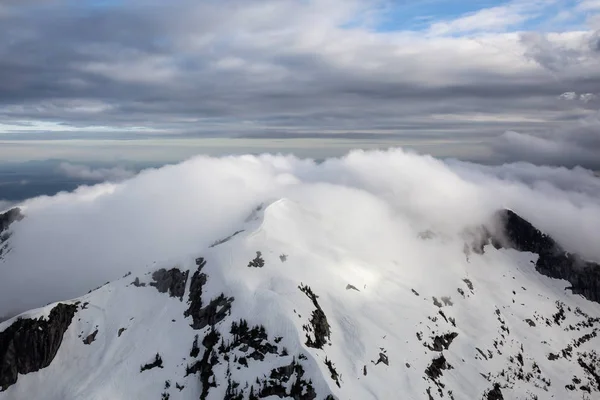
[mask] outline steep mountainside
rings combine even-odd
[[[0,324],[0,399],[307,399],[591,399],[600,398],[600,304],[600,266],[564,251],[555,241],[509,209],[498,212],[498,225],[475,230],[480,234],[448,239],[429,231],[374,258],[351,246],[327,218],[286,198],[257,208],[239,229],[195,255],[155,266],[152,270],[129,274],[77,298],[21,314]],[[446,250],[443,257],[433,250],[441,245]],[[373,246],[385,238],[372,237]],[[1,222],[2,230],[10,231],[8,224]]]

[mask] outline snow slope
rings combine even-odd
[[[332,399],[592,399],[600,397],[600,361],[595,350],[599,348],[600,306],[565,289],[570,283],[541,275],[534,267],[539,255],[486,245],[483,254],[471,250],[464,236],[445,236],[434,233],[407,236],[408,228],[399,223],[385,229],[357,221],[357,229],[350,228],[342,213],[332,213],[295,200],[281,198],[259,206],[232,234],[189,256],[154,265],[151,270],[123,277],[76,299],[62,302],[76,305],[76,311],[49,366],[18,376],[17,381],[0,392],[0,400],[35,399],[246,399],[257,398]],[[0,335],[19,319],[48,319],[55,303],[0,323]],[[406,230],[389,236],[390,230]],[[0,336],[0,358],[3,340]]]

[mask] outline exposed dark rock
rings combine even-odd
[[[138,277],[136,277],[134,281],[131,284],[137,287],[145,287],[146,285],[145,283],[141,283]]]
[[[577,361],[580,366],[586,373],[590,377],[589,381],[590,385],[593,385],[597,391],[600,391],[600,356],[594,351],[587,353],[581,353],[577,360]]]
[[[59,350],[65,332],[68,328],[77,310],[77,305],[59,303],[51,310],[47,319],[18,319],[0,334],[0,390],[5,390],[16,382],[19,374],[23,375],[37,371],[50,365]]]
[[[501,391],[500,384],[496,383],[495,382],[493,388],[488,391],[484,394],[484,400],[504,400],[504,398]]]
[[[248,267],[259,268],[260,268],[264,267],[265,263],[263,258],[262,257],[262,253],[259,251],[256,252],[256,257],[251,261],[249,262]]]
[[[216,387],[216,381],[213,370],[214,366],[218,364],[218,357],[215,351],[215,347],[220,338],[220,333],[213,328],[212,326],[210,330],[204,337],[202,343],[205,349],[202,359],[193,364],[192,366],[187,368],[187,375],[199,372],[202,385],[202,391],[200,396],[200,400],[206,400],[211,387]]]
[[[432,381],[437,381],[443,374],[443,370],[449,370],[454,368],[449,364],[448,364],[443,354],[440,355],[440,356],[432,360],[431,364],[426,368],[425,373]]]
[[[237,235],[245,231],[243,230],[238,230],[231,235],[226,237],[227,238],[220,239],[216,241],[209,246],[209,248],[212,248],[227,242]]]
[[[317,301],[318,296],[314,294],[311,288],[300,284],[299,289],[309,297],[316,308],[312,313],[311,318],[308,325],[303,326],[304,330],[307,331],[306,336],[307,340],[306,345],[313,348],[322,349],[325,344],[327,344],[330,339],[330,326],[327,320],[327,317]],[[314,339],[310,336],[311,332],[314,336]]]
[[[530,319],[526,319],[525,322],[528,323],[529,326],[533,327],[537,326],[536,325],[534,321]]]
[[[178,268],[174,268],[167,270],[163,268],[156,271],[151,275],[154,281],[150,283],[150,286],[156,287],[159,292],[164,293],[169,292],[170,297],[177,297],[182,301],[189,273],[189,271],[181,272]]]
[[[199,355],[199,352],[200,350],[198,346],[198,339],[199,339],[198,335],[195,335],[195,336],[191,351],[190,352],[190,357],[195,358]]]
[[[271,370],[270,376],[261,382],[256,382],[260,385],[258,389],[258,395],[255,395],[252,386],[249,399],[257,399],[272,396],[276,396],[282,398],[291,398],[295,400],[314,400],[317,396],[311,381],[304,379],[305,371],[301,364],[293,360],[291,364]],[[327,399],[333,399],[333,397],[328,396]]]
[[[10,238],[11,234],[8,230],[11,225],[15,222],[23,219],[20,208],[14,208],[0,214],[0,259],[2,259],[3,254],[8,253],[10,250],[8,243],[8,239]]]
[[[377,365],[380,363],[382,363],[386,365],[387,366],[389,366],[389,359],[387,355],[385,353],[381,352],[379,354],[379,358],[375,365]]]
[[[338,387],[341,387],[339,380],[340,380],[340,377],[336,370],[334,365],[331,360],[330,360],[326,357],[325,359],[325,363],[331,375],[331,379],[335,382]],[[387,361],[387,356],[386,359]]]
[[[488,360],[488,357],[486,355],[480,348],[476,347],[476,349],[482,357],[486,360]]]
[[[434,295],[432,298],[434,305],[441,308],[443,305]]]
[[[412,293],[416,295],[417,296],[419,296],[419,294],[416,290],[412,289],[411,288]]]
[[[285,254],[281,254],[279,257],[281,262],[285,262],[287,261],[287,257],[289,257]]]
[[[445,306],[452,306],[453,304],[450,297],[446,296],[443,296],[441,299]]]
[[[155,368],[163,368],[163,362],[161,356],[157,353],[156,353],[154,361],[150,363],[148,363],[140,367],[140,372],[142,372]]]
[[[463,281],[467,286],[469,290],[473,291],[474,289],[474,287],[472,283],[469,279],[465,278],[464,280],[463,278]]]
[[[21,212],[20,208],[13,208],[3,213],[0,213],[0,234],[4,232],[15,222],[22,220],[24,217]]]
[[[190,287],[189,299],[188,301],[189,305],[188,309],[183,313],[185,317],[191,316],[193,320],[191,325],[193,329],[202,329],[209,325],[213,325],[223,320],[230,313],[231,305],[234,300],[234,297],[227,297],[223,294],[211,300],[207,306],[203,307],[202,296],[202,290],[208,279],[207,275],[201,272],[206,263],[203,257],[195,260],[198,268],[192,277]]]
[[[435,351],[440,352],[448,349],[452,342],[459,334],[455,332],[451,332],[443,335],[435,336],[432,344],[427,346],[431,351]]]
[[[539,254],[539,257],[535,265],[537,271],[546,276],[553,278],[567,280],[572,284],[570,288],[574,294],[580,294],[591,301],[600,302],[600,264],[584,260],[578,255],[566,252],[563,248],[548,235],[543,233],[511,210],[502,210],[497,213],[498,219],[502,222],[503,230],[497,237],[492,237],[492,242],[497,248],[502,246]]]
[[[118,336],[119,338],[122,334],[126,329],[127,328],[120,328],[118,331]]]
[[[231,351],[231,349],[238,348],[242,351],[248,353],[248,358],[256,360],[263,360],[266,354],[277,354],[278,348],[277,346],[270,343],[264,326],[255,326],[250,328],[246,320],[240,320],[239,323],[234,322],[232,323],[230,332],[233,336],[232,342],[226,345],[223,343],[219,350],[222,353]]]
[[[226,297],[222,294],[211,300],[207,306],[202,308],[196,313],[192,313],[193,322],[191,325],[193,329],[202,329],[209,325],[212,326],[223,320],[230,313],[231,305],[234,301],[234,297]]]
[[[83,341],[84,344],[89,345],[94,342],[97,334],[98,334],[98,330],[96,329],[95,331],[86,337]]]
[[[359,291],[359,292],[361,291],[354,286],[350,284],[347,284],[346,289],[347,290],[352,290]]]
[[[184,314],[185,316],[194,315],[198,314],[202,307],[202,290],[204,285],[207,281],[207,275],[201,272],[203,268],[206,264],[205,258],[197,258],[196,261],[197,269],[192,276],[189,293],[188,302],[190,304],[188,308]]]

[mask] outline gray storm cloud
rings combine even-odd
[[[566,103],[557,97],[566,92],[585,94],[600,93],[600,53],[596,48],[598,33],[593,21],[594,8],[584,8],[590,22],[586,29],[564,33],[505,32],[505,28],[526,21],[544,10],[551,2],[512,2],[468,16],[440,22],[423,31],[379,31],[377,21],[386,18],[384,2],[367,0],[257,1],[228,0],[221,2],[178,0],[169,3],[146,0],[108,2],[32,1],[2,2],[0,18],[0,74],[0,130],[10,137],[39,139],[51,130],[56,137],[74,138],[125,137],[314,137],[324,133],[343,139],[356,135],[385,135],[389,138],[423,135],[424,140],[461,138],[490,139],[509,131],[542,138],[550,129],[571,132],[580,120],[599,108],[596,101]],[[526,154],[505,151],[505,160],[529,159]],[[587,162],[576,150],[566,164]],[[584,146],[589,152],[600,152],[597,142]],[[598,129],[580,132],[580,136],[597,136]],[[543,159],[560,162],[559,157]]]
[[[452,240],[462,249],[459,234],[465,229],[488,221],[493,212],[503,207],[511,208],[557,239],[566,248],[594,260],[600,260],[597,242],[600,223],[600,181],[589,170],[543,167],[523,163],[489,167],[454,161],[445,162],[396,149],[384,152],[355,151],[342,158],[333,158],[320,162],[281,155],[233,156],[220,158],[196,157],[180,164],[144,171],[129,180],[80,188],[74,192],[28,200],[22,205],[26,218],[14,224],[10,244],[11,250],[0,265],[0,315],[12,313],[50,302],[78,296],[107,281],[155,265],[168,265],[168,260],[199,255],[213,242],[243,228],[243,221],[258,204],[286,198],[297,203],[323,221],[342,242],[369,259],[379,259],[387,249],[412,240],[421,232],[430,230]]]

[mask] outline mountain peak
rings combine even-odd
[[[330,222],[290,200],[280,200],[256,208],[253,217],[226,239],[217,240],[201,254],[158,265],[145,272],[135,272],[102,286],[84,296],[28,312],[0,324],[0,399],[31,398],[43,387],[45,399],[130,398],[234,399],[239,400],[278,398],[305,400],[364,398],[393,399],[400,392],[411,398],[458,399],[546,398],[550,394],[563,399],[576,399],[600,393],[598,343],[600,305],[593,302],[596,292],[589,278],[597,266],[590,264],[578,269],[579,256],[565,252],[553,239],[511,210],[499,210],[500,229],[488,229],[488,245],[482,246],[484,251],[440,265],[435,258],[423,258],[418,265],[411,259],[377,260],[368,265],[341,241],[325,241]],[[428,246],[456,246],[454,239],[431,237],[414,239]],[[575,283],[566,292],[563,277],[550,275],[568,268]]]

